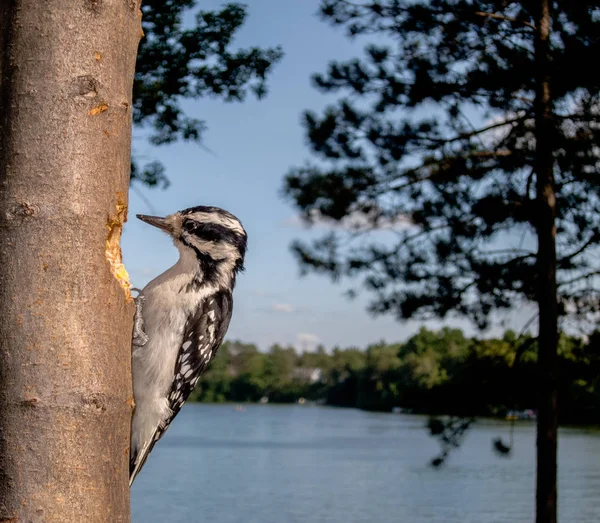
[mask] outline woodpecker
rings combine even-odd
[[[130,463],[130,487],[157,441],[161,438],[185,402],[222,342],[230,322],[232,311],[232,293],[237,275],[243,268],[248,236],[240,221],[227,211],[216,207],[199,206],[180,211],[165,217],[137,215],[137,218],[164,231],[172,237],[180,255],[176,264],[147,284],[135,299],[136,307],[132,345],[132,366],[135,409],[132,421]]]

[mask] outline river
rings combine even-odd
[[[501,458],[492,452],[492,439],[498,436],[508,439],[508,423],[481,419],[470,430],[462,447],[451,455],[446,465],[438,469],[428,466],[429,460],[438,453],[438,445],[424,430],[425,418],[412,415],[362,412],[358,410],[308,406],[247,405],[241,412],[231,405],[188,404],[182,411],[154,450],[132,489],[132,523],[239,523],[388,523],[493,523],[534,522],[535,425],[530,422],[518,422],[515,429],[515,444],[511,458]],[[559,523],[597,523],[600,519],[600,432],[592,429],[561,428],[559,443]]]

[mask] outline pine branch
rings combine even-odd
[[[580,281],[592,278],[598,276],[600,276],[600,270],[597,270],[593,271],[559,283],[556,288],[562,288],[562,287],[571,285]]]
[[[446,139],[429,137],[419,137],[422,139],[426,139],[433,142],[443,144],[447,144],[477,136],[488,131],[516,123],[525,120],[529,115],[525,114],[518,117],[489,125],[485,127],[462,133],[451,138]]]
[[[520,20],[502,15],[494,13],[487,13],[479,11],[480,12],[475,12],[475,15],[478,16],[507,21],[519,25],[523,25],[535,29],[535,25],[529,22],[522,20]]]
[[[493,151],[478,151],[465,155],[460,155],[442,158],[438,160],[427,161],[419,166],[400,173],[400,177],[405,178],[413,174],[418,176],[422,170],[429,169],[428,173],[411,180],[405,182],[400,185],[389,185],[388,190],[399,192],[406,188],[424,181],[431,180],[444,174],[444,169],[431,170],[435,167],[439,167],[443,164],[459,159],[480,158],[507,157],[514,153],[507,149]]]
[[[564,262],[569,261],[577,256],[587,249],[591,245],[599,241],[599,235],[595,232],[580,248],[570,254],[563,257],[558,260],[558,265],[561,266]]]

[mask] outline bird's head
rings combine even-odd
[[[173,238],[176,245],[182,253],[187,252],[193,253],[197,259],[205,275],[231,272],[234,277],[237,272],[243,269],[247,243],[247,234],[240,221],[232,214],[218,207],[199,206],[186,209],[164,217],[137,215],[137,218],[166,232]]]

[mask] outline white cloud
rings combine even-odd
[[[367,213],[360,211],[355,211],[346,216],[341,220],[337,221],[322,215],[316,210],[310,213],[312,225],[318,228],[322,228],[332,230],[341,230],[357,232],[371,230],[397,230],[412,225],[409,217],[399,214],[394,217],[376,216],[375,212],[371,213]],[[298,214],[285,220],[284,225],[295,228],[303,228],[307,227],[307,223]]]
[[[312,333],[296,333],[296,346],[300,349],[305,351],[309,351],[314,350],[321,340],[318,336]]]
[[[255,288],[257,289],[252,289],[250,292],[256,296],[266,298],[276,298],[276,295],[264,289],[260,288]]]
[[[291,313],[295,312],[295,308],[293,305],[286,303],[274,303],[272,306],[272,311],[275,312]]]
[[[283,220],[282,224],[285,226],[295,228],[302,228],[306,226],[306,224],[299,215],[293,215]]]

